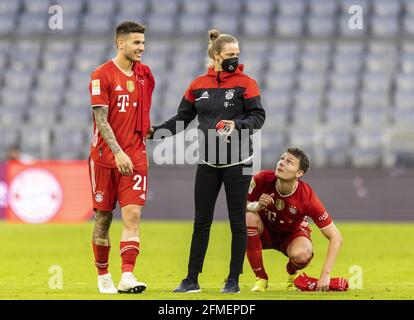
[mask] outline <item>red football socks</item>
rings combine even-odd
[[[139,242],[135,241],[121,241],[120,244],[120,251],[122,262],[122,272],[133,272],[138,254],[139,254]]]
[[[262,245],[259,233],[257,227],[247,227],[247,249],[246,254],[251,267],[256,276],[261,279],[268,279],[268,275],[265,271],[263,264],[262,251]]]
[[[98,275],[103,275],[108,273],[108,268],[109,262],[108,264],[109,256],[110,246],[108,246],[96,245],[93,241],[92,243],[95,260],[95,264],[97,268],[98,272]]]

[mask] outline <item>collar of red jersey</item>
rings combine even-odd
[[[275,187],[276,191],[278,194],[280,196],[285,198],[290,196],[294,194],[298,188],[299,184],[299,180],[298,179],[297,183],[294,188],[290,194],[284,195],[280,193],[277,187],[277,179],[275,182]]]

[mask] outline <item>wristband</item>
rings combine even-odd
[[[257,212],[260,206],[260,205],[258,201],[254,202],[249,202],[246,207],[247,210],[251,212]]]

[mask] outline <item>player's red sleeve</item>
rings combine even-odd
[[[91,81],[89,85],[89,90],[91,98],[91,106],[108,106],[108,108],[110,104],[109,95],[109,87],[108,78],[106,74],[99,69],[91,74]]]
[[[261,195],[260,188],[261,190],[260,186],[262,182],[263,178],[263,176],[262,172],[260,172],[258,173],[252,177],[249,188],[248,195],[248,201],[251,202],[258,201],[260,198]]]
[[[320,200],[316,193],[311,190],[310,195],[310,200],[308,208],[307,213],[313,220],[317,226],[321,229],[326,227],[333,223],[333,221],[331,217]]]

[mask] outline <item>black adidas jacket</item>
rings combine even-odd
[[[219,166],[247,162],[252,156],[252,138],[253,130],[262,128],[265,120],[265,111],[261,104],[259,88],[255,80],[243,73],[243,65],[239,65],[237,70],[233,73],[223,72],[217,72],[210,68],[207,73],[195,79],[184,94],[176,115],[159,126],[154,126],[154,135],[159,138],[166,137],[157,135],[157,129],[168,129],[174,136],[177,132],[176,125],[178,121],[184,121],[184,129],[198,115],[199,124],[198,129],[204,134],[199,134],[199,154],[201,162]],[[235,124],[235,132],[229,137],[230,143],[225,143],[223,139],[217,137],[209,140],[208,135],[210,129],[210,134],[215,134],[215,126],[221,120],[233,120]],[[222,153],[223,147],[227,152]],[[211,145],[214,140],[216,145]]]

